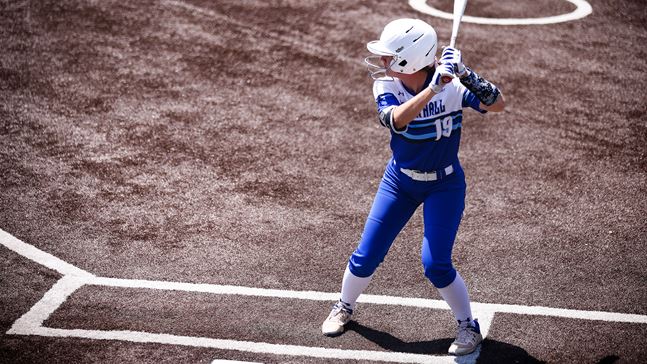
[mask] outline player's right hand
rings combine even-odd
[[[445,85],[450,82],[455,77],[454,70],[451,64],[440,64],[436,66],[435,72],[432,78],[431,82],[429,86],[435,93],[439,93]]]
[[[442,64],[447,64],[452,65],[455,74],[461,78],[467,74],[467,70],[464,64],[463,64],[461,52],[457,49],[452,47],[444,47],[441,57],[440,62]]]

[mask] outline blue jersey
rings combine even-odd
[[[397,130],[391,126],[384,124],[391,128],[391,140],[390,145],[395,163],[402,168],[423,171],[431,171],[438,170],[457,162],[463,117],[462,112],[463,107],[470,107],[480,112],[485,113],[479,107],[480,101],[455,78],[452,82],[445,86],[440,93],[434,95],[418,116],[403,130]],[[374,81],[373,90],[379,113],[402,104],[416,96],[399,79],[381,78]],[[430,73],[425,83],[426,88],[434,74]]]

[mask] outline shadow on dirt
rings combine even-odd
[[[388,333],[370,328],[352,320],[347,326],[347,330],[354,331],[366,339],[375,343],[384,349],[395,352],[401,352],[417,354],[440,355],[447,355],[447,350],[454,338],[448,338],[428,341],[406,342]],[[477,363],[481,364],[490,363],[546,363],[531,356],[523,349],[513,345],[498,341],[486,339],[483,344]]]

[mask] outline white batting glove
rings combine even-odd
[[[436,66],[435,72],[433,76],[429,86],[435,93],[439,93],[447,83],[450,83],[455,76],[454,71],[452,65],[448,64],[441,64]]]
[[[462,61],[462,57],[461,53],[458,49],[450,47],[444,47],[441,57],[440,62],[442,64],[448,64],[452,66],[455,74],[461,78],[467,75],[468,71]]]

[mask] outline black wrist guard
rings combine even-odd
[[[490,82],[484,79],[470,69],[469,71],[469,75],[465,77],[460,79],[461,83],[469,90],[485,105],[489,106],[495,103],[498,97],[500,92],[496,86]]]

